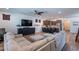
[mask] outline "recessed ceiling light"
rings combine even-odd
[[[8,9],[10,8],[5,8]]]
[[[61,14],[63,12],[59,11],[58,10],[58,14]]]

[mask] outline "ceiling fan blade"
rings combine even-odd
[[[34,11],[35,13],[39,13],[35,10]]]
[[[41,13],[45,13],[43,12],[38,12]]]

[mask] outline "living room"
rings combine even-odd
[[[40,42],[34,43],[35,45],[32,44],[30,43],[28,43],[32,45],[32,47],[30,47],[30,51],[61,51],[61,50],[66,50],[68,48],[64,46],[68,46],[66,45],[67,42],[69,43],[70,42],[70,39],[71,37],[69,39],[69,34],[72,33],[76,34],[78,32],[79,22],[78,20],[79,18],[78,16],[79,16],[79,9],[75,9],[75,8],[67,8],[65,9],[65,8],[9,8],[8,10],[7,8],[0,8],[0,28],[5,30],[3,30],[4,32],[5,33],[4,36],[5,36],[4,39],[1,39],[1,42],[3,42],[7,40],[6,38],[8,37],[10,39],[13,39],[10,37],[10,38],[8,37],[9,35],[13,35],[13,34],[20,34],[15,36],[20,36],[21,37],[23,35],[23,36],[26,36],[27,35],[27,39],[30,39],[28,37],[32,37],[33,38],[33,40],[36,40],[34,42],[39,40],[41,40]],[[9,44],[6,46],[7,43],[6,42],[4,43],[4,48],[2,48],[2,52],[4,50],[5,51],[6,50],[6,51],[9,51],[10,50],[10,51],[18,51],[18,50],[21,50],[21,47],[15,47],[15,49],[14,48],[12,49],[12,48],[10,48],[10,44],[11,44],[11,42],[9,42]],[[26,45],[26,48],[24,44],[24,47],[23,47],[24,49],[22,49],[22,51],[29,51],[27,48],[30,46],[27,47],[27,45]],[[79,49],[76,49],[76,48],[74,49],[74,47],[73,48],[69,48],[70,50],[79,50]],[[40,47],[36,46],[35,45],[39,45]],[[43,40],[41,40],[41,39],[46,39],[43,41]],[[24,41],[25,42],[25,44],[27,44],[26,41]],[[14,46],[18,46],[13,44]],[[47,36],[50,36],[50,37],[47,37]],[[21,39],[24,39],[24,38],[21,38]],[[57,39],[56,41],[54,39]],[[40,44],[37,44],[37,43],[40,43]],[[42,33],[43,31],[44,33]],[[40,44],[42,44],[41,46]],[[51,46],[50,48],[49,46]],[[33,47],[35,47],[34,49]],[[29,36],[30,33],[30,36]],[[38,39],[41,38],[41,39]],[[46,42],[49,41],[49,42]],[[26,21],[26,20],[28,20]],[[56,34],[56,33],[58,33]],[[5,34],[7,34],[5,35]],[[21,34],[23,34],[21,35]],[[43,37],[43,36],[45,36]],[[47,38],[49,38],[47,39]],[[48,40],[46,41],[46,40]],[[75,40],[74,41],[75,42]],[[53,42],[51,43],[51,42]],[[23,44],[22,45],[23,46]],[[19,48],[17,49],[17,48]],[[27,23],[27,24],[26,24]],[[2,31],[1,31],[2,32]],[[68,36],[67,35],[68,35]],[[61,37],[62,36],[62,37]],[[76,37],[76,36],[75,36]],[[44,37],[45,37],[45,38]],[[6,39],[6,40],[5,39]],[[68,40],[67,39],[68,39]],[[13,41],[12,41],[13,42]],[[42,42],[41,41],[42,41]],[[3,46],[3,45],[2,45]],[[9,46],[8,46],[9,45]],[[6,47],[5,46],[6,46]],[[9,49],[10,48],[10,49]],[[14,50],[13,49],[14,49]]]

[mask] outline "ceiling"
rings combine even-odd
[[[67,17],[76,13],[79,13],[79,8],[8,8],[10,9],[4,8],[0,8],[0,11],[14,13],[19,13],[24,14],[30,16],[38,16],[36,15],[35,15],[34,10],[40,11],[44,11],[45,13],[42,14],[41,17]]]

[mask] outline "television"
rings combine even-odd
[[[21,26],[32,26],[32,20],[30,20],[22,19],[21,22]]]

